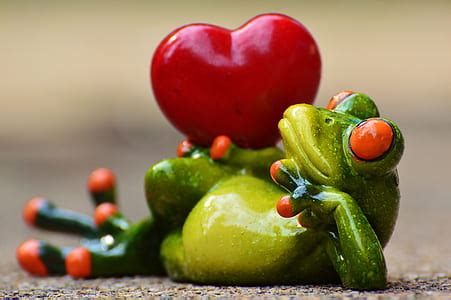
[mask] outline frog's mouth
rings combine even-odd
[[[306,104],[300,104],[289,107],[284,113],[284,117],[279,123],[279,127],[282,137],[287,157],[294,159],[300,170],[302,176],[315,182],[320,183],[326,183],[331,175],[332,169],[327,160],[321,152],[317,139],[320,135],[320,125],[318,111],[314,106]]]

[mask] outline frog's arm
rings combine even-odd
[[[219,163],[245,172],[249,172],[261,178],[268,179],[268,172],[269,168],[273,162],[282,158],[284,153],[277,147],[271,147],[260,149],[247,149],[241,148],[234,144],[229,137],[223,135],[217,137],[214,139],[210,148],[201,147],[186,140],[179,144],[177,151],[178,157],[193,158],[207,158]]]
[[[335,224],[328,232],[328,236],[325,243],[328,254],[344,285],[348,287],[362,289],[368,289],[385,288],[387,279],[387,272],[384,258],[382,248],[376,234],[358,205],[354,199],[349,195],[330,187],[320,186],[314,186],[307,183],[305,187],[298,187],[291,196],[290,202],[293,208],[292,210],[294,215],[300,210],[313,212],[316,217],[320,220],[322,224]]]

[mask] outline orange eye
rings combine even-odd
[[[349,141],[349,145],[353,153],[361,160],[374,160],[385,154],[391,147],[393,140],[393,129],[388,123],[380,119],[369,119],[362,122],[356,127],[352,131]]]
[[[349,90],[345,90],[337,94],[330,99],[328,104],[326,107],[326,109],[331,110],[335,109],[336,106],[342,101],[349,96],[353,94],[354,94],[354,92]]]

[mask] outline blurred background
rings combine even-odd
[[[0,212],[0,267],[4,270],[16,270],[15,249],[20,242],[31,237],[48,239],[60,244],[76,242],[66,237],[32,230],[23,224],[21,214],[23,204],[33,195],[43,195],[62,206],[92,214],[85,187],[86,177],[92,169],[101,166],[112,167],[119,177],[119,193],[123,211],[134,221],[148,214],[143,192],[143,174],[151,164],[165,157],[174,156],[176,146],[183,138],[163,117],[154,100],[149,83],[148,68],[153,51],[163,37],[178,26],[194,22],[207,22],[234,29],[255,15],[266,12],[281,12],[296,18],[309,28],[320,47],[323,63],[323,76],[316,104],[324,106],[332,95],[344,89],[366,92],[376,100],[383,115],[395,120],[403,130],[406,140],[406,152],[399,168],[402,198],[399,220],[393,238],[386,250],[390,276],[411,276],[437,274],[450,275],[451,265],[450,213],[451,209],[450,177],[451,165],[451,1],[266,1],[262,0],[232,1],[4,1],[0,1],[0,197],[2,208]]]

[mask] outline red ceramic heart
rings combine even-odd
[[[155,52],[151,67],[151,78],[154,94],[163,112],[172,123],[194,143],[207,145],[218,135],[228,135],[234,142],[243,147],[257,148],[274,145],[279,139],[277,124],[286,108],[292,104],[303,103],[312,103],[316,95],[320,79],[321,69],[321,61],[317,46],[313,38],[303,25],[288,16],[277,14],[266,14],[255,17],[236,30],[230,30],[211,25],[201,24],[192,24],[175,30],[162,41]]]

